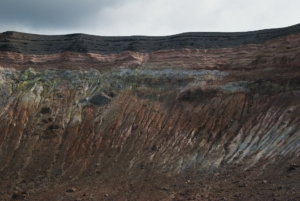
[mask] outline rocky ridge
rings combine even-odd
[[[63,36],[44,36],[10,32],[2,33],[0,37],[0,131],[0,174],[0,199],[59,200],[238,200],[255,200],[260,199],[299,200],[300,128],[300,102],[299,41],[300,32],[299,25],[286,28],[244,33],[190,33],[164,37],[101,37],[78,34]]]

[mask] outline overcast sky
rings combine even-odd
[[[300,0],[181,0],[0,0],[0,32],[9,31],[16,31],[51,35],[55,34],[84,33],[96,35],[109,35],[113,36],[136,35],[148,35],[153,36],[162,35],[170,35],[185,32],[226,32],[247,31],[270,28],[275,28],[288,26],[300,23]]]

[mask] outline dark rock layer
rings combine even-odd
[[[295,34],[300,32],[300,25],[296,25],[285,28],[264,30],[260,31],[256,31],[236,33],[185,33],[176,35],[161,37],[136,36],[120,37],[115,37],[97,36],[81,34],[59,35],[55,36],[39,35],[30,34],[15,32],[5,32],[0,35],[0,51],[14,52],[24,54],[34,54],[38,55],[49,54],[55,54],[65,52],[90,53],[105,54],[120,53],[126,51],[130,51],[144,53],[148,53],[161,50],[180,49],[186,48],[191,49],[229,48],[235,47],[248,44],[260,44],[272,39],[279,37]]]

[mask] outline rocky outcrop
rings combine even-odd
[[[294,25],[294,26],[278,29],[273,29],[247,32],[233,33],[185,33],[176,35],[159,37],[137,36],[117,37],[97,36],[82,34],[76,34],[49,36],[43,35],[28,34],[8,31],[1,34],[0,39],[1,51],[15,52],[23,54],[45,55],[61,53],[61,52],[92,53],[105,55],[110,54],[119,53],[127,51],[146,53],[155,52],[161,50],[184,49],[182,48],[193,49],[208,49],[231,48],[249,44],[261,44],[276,38],[289,36],[300,33],[300,25]]]
[[[9,32],[1,34],[0,53],[0,145],[0,199],[97,200],[215,200],[219,199],[240,200],[299,198],[298,190],[300,142],[300,114],[299,25],[287,28],[245,33],[192,33],[166,37],[100,37],[78,34],[63,36],[43,36]]]
[[[84,69],[93,68],[101,71],[113,68],[117,66],[129,67],[148,66],[158,68],[173,67],[182,67],[192,69],[217,69],[221,70],[242,68],[243,69],[265,68],[272,66],[298,66],[300,57],[299,52],[299,39],[300,25],[296,25],[291,27],[279,29],[242,33],[188,33],[165,37],[146,37],[142,36],[124,37],[103,37],[80,34],[76,34],[61,36],[49,36],[26,34],[15,32],[5,32],[0,35],[0,62],[3,67],[11,67],[22,70],[32,67],[36,69],[58,68],[69,69]]]

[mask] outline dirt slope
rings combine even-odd
[[[78,34],[63,36],[46,36],[7,32],[0,34],[0,200],[233,200],[300,200],[300,157],[300,29],[298,25],[289,28],[242,33],[190,33],[164,37],[101,37]]]

